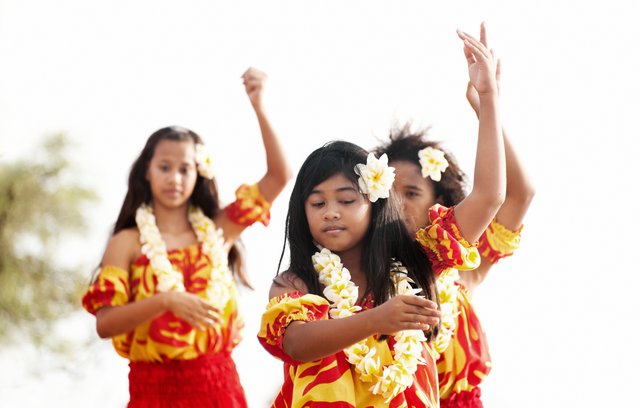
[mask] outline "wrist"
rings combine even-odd
[[[167,311],[171,309],[172,299],[171,292],[161,292],[156,295],[159,299],[162,311],[163,312]]]

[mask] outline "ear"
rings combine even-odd
[[[147,163],[146,166],[145,176],[145,180],[148,182],[150,182],[149,169],[149,163]]]

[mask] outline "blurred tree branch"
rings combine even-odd
[[[0,340],[16,327],[21,327],[36,339],[45,333],[51,322],[78,307],[80,295],[86,284],[83,274],[56,265],[56,255],[57,245],[65,234],[81,232],[86,225],[82,209],[84,204],[96,200],[97,195],[91,190],[75,183],[70,163],[67,159],[69,143],[63,133],[46,138],[41,150],[36,150],[30,158],[9,163],[0,162],[0,323]]]

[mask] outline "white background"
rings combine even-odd
[[[472,173],[477,123],[464,98],[467,72],[456,27],[477,34],[480,21],[486,20],[491,44],[503,60],[502,109],[504,123],[537,187],[537,195],[526,220],[521,251],[495,268],[474,298],[490,342],[494,368],[482,387],[486,407],[613,406],[636,399],[640,355],[636,349],[638,268],[635,234],[638,229],[638,122],[640,9],[634,1],[470,1],[448,2],[406,1],[181,1],[0,0],[0,161],[28,156],[44,135],[63,130],[72,138],[77,181],[97,189],[102,200],[86,210],[92,222],[84,237],[61,241],[60,263],[86,268],[87,276],[99,259],[125,194],[128,169],[152,131],[172,123],[188,127],[201,134],[214,152],[217,178],[225,203],[230,201],[238,184],[258,180],[265,168],[259,130],[239,78],[250,64],[269,73],[266,106],[296,170],[311,150],[332,139],[345,139],[371,149],[393,123],[413,120],[416,125],[432,125],[431,134],[452,150],[467,173]],[[96,340],[93,317],[79,311],[51,333],[74,352],[66,361],[36,346],[22,343],[0,350],[0,406],[125,406],[127,398],[127,366],[106,341]],[[260,348],[255,338],[271,278],[275,274],[283,238],[283,224],[291,183],[273,207],[271,227],[254,226],[243,235],[255,292],[243,291],[242,301],[247,323],[244,341],[234,354],[251,407],[266,407],[281,380],[281,365]]]

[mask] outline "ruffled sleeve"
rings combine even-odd
[[[100,308],[107,306],[114,306],[123,305],[129,302],[130,293],[129,276],[129,272],[123,269],[113,266],[105,266],[100,271],[95,281],[90,287],[84,295],[82,299],[82,305],[88,312],[95,315]]]
[[[449,268],[455,268],[461,270],[471,270],[477,268],[480,263],[480,256],[475,245],[471,245],[462,237],[454,215],[454,207],[448,208],[437,204],[429,209],[430,225],[417,231],[416,235],[416,239],[421,244],[430,260],[436,273]]]
[[[236,200],[225,208],[227,216],[235,223],[245,226],[249,226],[256,222],[260,222],[266,226],[270,223],[270,210],[271,204],[262,196],[257,183],[252,185],[242,184],[236,191]]]
[[[283,336],[289,324],[294,321],[302,321],[307,322],[328,319],[329,302],[322,297],[310,294],[303,295],[299,292],[293,292],[272,298],[262,316],[261,326],[258,335],[258,340],[267,351],[275,357],[280,359],[289,364],[293,364],[294,360],[285,353],[282,346]]]
[[[494,219],[479,240],[478,249],[481,255],[494,264],[501,259],[512,255],[515,250],[518,249],[520,242],[520,236],[523,226],[514,231],[510,230],[498,222]]]

